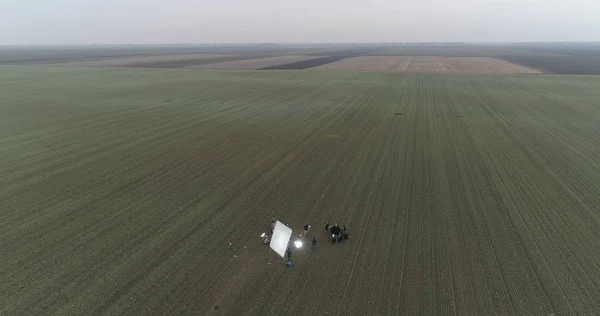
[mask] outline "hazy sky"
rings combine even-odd
[[[350,42],[463,41],[600,41],[600,0],[305,0],[299,1],[279,0],[29,0],[0,0],[0,45],[21,44],[128,44],[242,42]]]

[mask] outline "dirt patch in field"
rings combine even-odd
[[[274,66],[269,67],[261,68],[261,70],[281,70],[302,69],[306,69],[328,64],[348,58],[344,56],[330,56],[328,57],[323,57],[317,58],[296,62]]]
[[[463,73],[541,73],[533,69],[497,59],[484,57],[450,57],[428,56],[364,56],[360,57],[349,58],[316,67],[316,69],[352,70],[365,71],[381,71],[404,72],[440,72]]]
[[[219,56],[208,58],[195,58],[187,59],[169,60],[163,61],[145,62],[128,64],[122,66],[124,67],[154,68],[181,68],[201,65],[205,65],[226,62],[241,60],[255,59],[264,57],[266,56],[256,56],[252,55],[234,56],[229,55],[225,56]]]
[[[148,63],[173,62],[191,60],[201,60],[219,58],[235,56],[233,55],[205,54],[179,54],[177,55],[144,56],[114,58],[99,60],[74,62],[58,63],[54,63],[51,65],[58,66],[92,67],[120,67],[133,64]]]
[[[525,51],[516,47],[496,46],[461,45],[455,46],[426,46],[421,45],[417,46],[406,46],[389,48],[370,54],[374,56],[434,56],[457,57],[497,57],[505,55],[533,55],[537,53]]]
[[[550,55],[545,55],[518,56],[514,55],[498,57],[509,62],[525,65],[541,70],[546,73],[563,74],[592,75],[600,75],[600,58],[560,55]]]
[[[449,72],[479,73],[542,73],[535,69],[519,65],[494,58],[458,58],[448,58],[448,60],[444,62],[444,67],[450,68]]]
[[[282,56],[270,57],[254,59],[240,60],[216,63],[212,64],[195,66],[189,68],[214,69],[244,70],[251,70],[269,67],[298,62],[305,61],[318,58],[314,56],[292,55]]]

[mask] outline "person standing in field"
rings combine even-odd
[[[306,223],[303,227],[304,232],[304,236],[308,236],[309,232],[309,230],[310,226],[307,224]]]
[[[292,252],[290,248],[288,247],[286,252],[288,264],[288,266],[290,262],[291,264],[292,256]]]
[[[261,236],[264,244],[267,245],[271,242],[270,241],[269,235],[268,235],[265,233],[264,232]]]
[[[317,242],[315,237],[313,236],[311,241],[312,243],[312,249],[315,249],[316,245],[316,241]]]
[[[273,234],[275,225],[276,225],[276,220],[277,219],[273,218],[271,220],[271,235]]]

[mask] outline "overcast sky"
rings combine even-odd
[[[304,0],[300,1],[280,0],[34,0],[0,0],[0,45],[25,44],[128,44],[240,42],[393,42],[416,41],[600,41],[600,0]]]

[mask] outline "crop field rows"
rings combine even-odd
[[[131,57],[83,62],[52,64],[54,66],[105,67],[178,68],[242,70],[295,70],[302,69],[384,71],[411,72],[428,72],[432,73],[441,72],[472,73],[540,73],[537,70],[494,58],[470,57],[401,56],[363,56],[359,57],[331,56],[323,57],[304,55],[263,56],[249,55],[217,55],[187,54],[189,55]]]
[[[306,60],[286,64],[276,65],[259,69],[261,70],[288,70],[307,69],[316,67],[345,59],[347,57],[341,56],[329,56],[327,57],[322,57]]]
[[[600,55],[593,57],[567,56],[562,55],[518,56],[511,55],[509,56],[502,56],[500,58],[509,62],[545,70],[550,73],[569,74],[592,75],[600,75]]]
[[[287,65],[307,61],[317,58],[313,56],[301,55],[282,55],[284,56],[269,57],[253,59],[231,61],[227,62],[213,63],[204,65],[188,67],[188,68],[209,69],[238,70],[248,70],[267,69],[271,67],[276,67],[280,65]]]
[[[206,65],[229,62],[260,59],[267,56],[257,55],[242,55],[240,56],[227,56],[205,57],[201,57],[193,59],[166,60],[164,61],[152,61],[128,64],[122,66],[124,67],[154,68],[178,68],[193,67],[201,65]]]
[[[0,248],[0,261],[0,314],[113,314],[274,315],[278,314],[481,315],[593,315],[600,311],[600,138],[600,108],[589,101],[599,99],[600,79],[553,76],[466,76],[381,73],[262,71],[217,72],[41,67],[3,67],[0,77]],[[297,232],[308,221],[318,240],[317,248],[294,251],[294,267],[289,267],[258,240],[272,216],[286,222]],[[321,228],[326,220],[349,225],[350,241],[332,246]],[[26,81],[28,91],[13,88]]]
[[[492,58],[468,57],[438,57],[416,56],[363,56],[361,57],[349,58],[315,67],[315,69],[367,71],[413,72],[442,73],[448,72],[457,73],[540,73],[537,70],[521,66],[504,61]]]
[[[214,45],[112,46],[72,47],[10,48],[0,47],[0,65],[35,64],[39,65],[93,67],[175,68],[243,70],[338,69],[380,71],[389,64],[392,71],[427,72],[488,73],[521,73],[584,74],[589,75],[600,74],[600,46],[596,43],[534,43],[486,45],[482,44],[450,43],[413,43],[391,44],[334,44],[288,45],[280,44]],[[413,60],[416,66],[402,68],[403,60]]]
[[[195,61],[200,62],[206,60],[217,60],[220,58],[233,58],[238,56],[236,55],[212,54],[178,54],[176,55],[141,56],[129,57],[124,57],[86,61],[78,61],[61,63],[45,64],[48,65],[63,67],[134,67],[151,66],[157,63],[159,66],[171,63],[170,67],[174,68],[177,63],[184,65],[190,61]],[[162,67],[153,67],[157,69]]]

